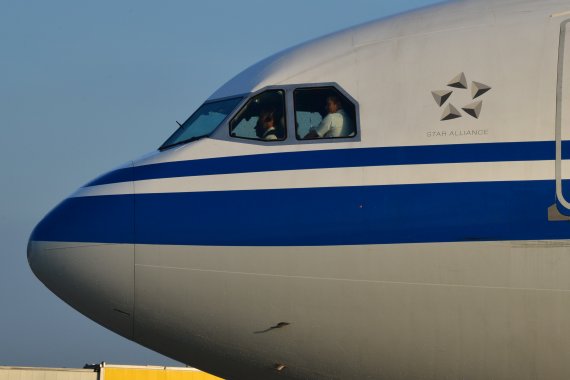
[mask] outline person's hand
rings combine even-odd
[[[318,138],[319,136],[315,130],[312,129],[305,135],[304,139],[311,139]]]

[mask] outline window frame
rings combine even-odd
[[[292,96],[294,119],[295,121],[294,126],[294,133],[296,140],[300,142],[313,141],[317,140],[318,141],[326,142],[334,140],[338,140],[349,141],[355,139],[359,134],[358,122],[359,114],[358,109],[355,102],[352,98],[347,96],[345,92],[340,90],[338,86],[330,85],[325,86],[319,86],[297,87],[292,90]],[[327,90],[329,89],[335,91],[343,97],[342,101],[349,101],[354,109],[354,115],[348,115],[353,118],[354,128],[354,134],[351,136],[326,137],[302,138],[298,136],[297,131],[298,122],[297,118],[297,114],[295,106],[295,93],[300,90],[302,91],[315,90]]]
[[[283,143],[289,140],[289,121],[288,92],[285,88],[277,86],[270,86],[247,96],[230,118],[227,119],[226,128],[230,141],[241,140],[274,145],[278,143]],[[284,129],[285,135],[284,139],[273,140],[266,140],[258,138],[251,138],[233,135],[232,136],[231,124],[251,102],[255,98],[267,92],[273,92],[282,92],[283,104]]]
[[[356,143],[361,142],[362,135],[360,123],[360,107],[355,98],[336,82],[318,82],[314,83],[301,83],[282,85],[270,85],[251,92],[222,98],[212,99],[212,101],[221,100],[238,96],[242,96],[243,98],[236,108],[226,119],[208,138],[229,142],[262,146],[270,147],[269,146],[317,144],[339,144]],[[295,117],[293,93],[296,89],[313,88],[321,88],[324,87],[333,87],[354,105],[355,109],[355,136],[349,137],[298,140],[296,137],[296,126],[294,125]],[[282,90],[285,94],[285,114],[286,130],[287,136],[285,140],[262,140],[233,137],[230,133],[230,122],[252,98],[268,90]]]
[[[236,109],[239,109],[248,98],[248,94],[240,94],[236,95],[230,96],[214,99],[208,99],[201,104],[187,117],[183,123],[178,123],[178,127],[161,145],[157,150],[161,152],[182,146],[194,141],[204,138],[208,138],[212,137],[216,134],[218,130],[227,124],[231,117],[235,116]],[[185,123],[193,117],[203,106],[207,104],[216,103],[238,98],[240,99],[232,111],[226,115],[226,117],[219,123],[217,127],[212,130],[209,134],[202,136],[196,139],[192,138],[186,139],[170,145],[165,145],[168,140],[183,127]]]

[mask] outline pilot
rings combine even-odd
[[[266,110],[262,110],[260,113],[259,118],[255,127],[255,132],[258,138],[262,140],[272,141],[273,140],[278,140],[277,133],[278,132],[275,123],[275,111],[271,109]]]
[[[324,138],[347,137],[354,135],[354,127],[353,123],[348,115],[342,107],[342,103],[338,97],[334,95],[326,97],[326,109],[328,113],[323,119],[319,125],[311,128],[305,137],[305,139],[318,138]]]

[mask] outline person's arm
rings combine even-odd
[[[321,122],[318,126],[314,127],[311,128],[305,138],[323,138],[330,130],[332,126],[332,115],[328,114]]]

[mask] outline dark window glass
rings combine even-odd
[[[161,149],[198,139],[210,135],[225,119],[235,108],[242,99],[241,97],[218,101],[208,102],[204,104],[185,122],[181,126],[161,147]]]
[[[280,141],[286,139],[285,103],[283,90],[269,90],[257,95],[249,100],[239,113],[230,121],[230,136],[238,138],[265,141]]]
[[[341,93],[333,87],[324,87],[320,88],[305,88],[294,90],[294,98],[296,125],[296,134],[298,139],[303,140],[309,139],[342,138],[348,138],[356,136],[356,113],[354,104]]]

